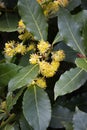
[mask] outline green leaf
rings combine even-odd
[[[22,114],[19,121],[20,123],[21,130],[33,130],[33,129],[26,120],[24,116]]]
[[[60,79],[56,82],[54,90],[55,94],[55,98],[57,98],[57,96],[66,95],[64,94],[70,93],[76,90],[82,86],[85,82],[87,79],[87,73],[82,69],[78,68],[74,68],[74,69],[69,70],[71,71],[67,71],[62,75],[61,75]]]
[[[29,65],[29,57],[30,53],[26,53],[26,54],[22,56],[20,60],[19,65],[24,67],[28,65]]]
[[[80,34],[80,30],[79,26],[74,20],[70,13],[69,14],[68,10],[61,8],[58,14],[58,22],[59,32],[61,36],[62,36],[66,44],[67,44],[75,50],[79,52],[84,55],[85,55],[85,51],[84,44],[82,44],[83,40],[82,42],[82,38]]]
[[[84,58],[77,58],[75,62],[77,66],[81,68],[86,71],[87,71],[87,60]]]
[[[21,88],[23,89],[19,90],[19,92],[17,92],[13,97],[13,93],[12,92],[8,92],[6,99],[6,107],[8,108],[6,108],[9,113],[10,111],[16,103],[19,98],[22,94],[25,88]]]
[[[74,130],[73,127],[72,123],[68,123],[64,122],[63,125],[64,123],[65,130]]]
[[[0,64],[0,86],[6,86],[8,84],[9,80],[15,76],[17,72],[21,67],[11,63],[4,63]]]
[[[64,127],[63,122],[68,122],[66,123],[72,122],[73,112],[72,112],[67,108],[60,106],[57,104],[55,106],[54,104],[52,115],[51,124],[50,122],[50,127],[55,128],[63,128]]]
[[[9,13],[5,12],[4,14],[0,15],[0,31],[5,32],[10,32],[17,31],[18,24],[19,18],[17,14],[15,13]]]
[[[47,40],[47,28],[48,26],[44,15],[43,14],[42,9],[38,3],[37,4],[36,0],[24,0],[26,1],[22,0],[19,0],[18,3],[18,9],[21,17],[26,26],[28,31],[32,33],[34,35],[35,39],[40,40],[42,39]]]
[[[35,130],[46,130],[47,126],[48,127],[51,117],[51,107],[49,99],[45,91],[42,89],[36,86],[30,86],[27,90],[24,95],[23,102],[23,112],[25,117],[28,122],[34,129]]]
[[[68,6],[67,5],[68,10],[72,11],[73,10],[80,5],[81,5],[81,0],[70,0]]]
[[[76,21],[80,28],[81,30],[83,26],[86,22],[87,20],[87,10],[83,10],[78,13],[79,14],[73,15],[73,19]]]
[[[79,110],[78,109],[74,115],[73,120],[73,124],[74,130],[87,130],[87,113],[83,112]]]
[[[26,67],[25,67],[19,71],[19,73],[12,79],[10,81],[8,85],[9,91],[13,91],[26,85],[31,83],[35,78],[38,74],[39,69],[38,66],[39,65],[30,65]]]
[[[58,42],[62,41],[63,40],[59,33],[58,32],[52,44],[53,45]]]
[[[86,54],[87,52],[87,21],[86,21],[83,28],[83,40],[85,48]]]
[[[0,120],[4,119],[6,117],[6,113],[1,113],[1,110],[0,113]]]
[[[15,130],[13,126],[8,124],[7,124],[4,129],[5,130]]]
[[[80,0],[82,1],[82,5],[83,9],[87,9],[87,0]]]

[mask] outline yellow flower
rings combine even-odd
[[[60,65],[60,62],[56,61],[52,61],[51,63],[51,67],[54,72],[56,72]]]
[[[46,88],[46,79],[45,81],[44,77],[40,77],[35,80],[35,81],[38,86],[42,88]]]
[[[58,50],[60,51],[53,52],[52,55],[52,59],[55,61],[63,61],[65,57],[65,54],[63,50]]]
[[[37,64],[39,59],[39,56],[36,54],[31,54],[30,57],[29,62],[32,64]]]
[[[33,39],[33,35],[29,32],[26,30],[24,30],[26,31],[18,36],[18,37],[20,40],[24,40]]]
[[[52,0],[37,0],[38,3],[41,4],[41,5],[51,1]]]
[[[27,47],[27,51],[35,50],[36,49],[34,44],[33,43],[28,46],[30,47]]]
[[[3,101],[1,104],[1,109],[4,109],[5,111],[6,107],[6,101]]]
[[[25,26],[22,20],[20,20],[18,24],[19,27],[24,28],[25,28]]]
[[[48,51],[51,45],[47,42],[46,42],[43,40],[42,40],[38,43],[37,47],[40,53],[43,54]]]
[[[40,61],[39,64],[41,74],[46,77],[53,77],[57,70],[60,64],[59,62],[53,62],[49,63],[43,60],[44,61]]]
[[[15,45],[15,41],[11,41],[7,43],[5,43],[5,46],[4,51],[5,55],[12,57],[15,55],[15,51],[14,47]]]
[[[68,5],[69,1],[67,0],[56,0],[59,5],[65,7]]]
[[[24,31],[26,27],[21,19],[18,24],[18,32],[20,33],[24,32]]]
[[[22,44],[17,44],[15,48],[15,52],[18,53],[22,54],[23,56],[26,52],[26,46]]]
[[[57,2],[55,0],[54,2],[50,2],[49,4],[44,7],[44,14],[47,16],[52,15],[58,11],[59,10],[59,6]]]

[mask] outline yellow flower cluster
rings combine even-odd
[[[26,46],[22,44],[17,44],[14,50],[15,50],[16,53],[19,53],[23,55],[26,53]]]
[[[64,60],[65,56],[65,54],[63,50],[59,50],[52,53],[52,59],[55,61],[59,61],[59,62]]]
[[[45,16],[53,15],[53,14],[59,10],[59,7],[57,2],[50,2],[49,4],[44,7],[44,12]]]
[[[5,45],[4,52],[6,56],[12,57],[16,54],[19,53],[23,55],[26,53],[26,46],[22,44],[16,43],[15,41],[11,41],[7,43],[5,43]]]
[[[55,2],[60,6],[66,7],[68,5],[69,1],[67,0],[56,0],[53,2]]]
[[[39,55],[35,54],[31,54],[30,57],[29,62],[32,64],[37,64],[39,59]]]
[[[48,58],[51,53],[51,49],[52,49],[50,44],[49,43],[42,40],[38,42],[40,43],[37,44],[37,48],[38,50],[37,54],[32,54],[30,55],[30,59],[29,60],[31,64],[38,64],[40,69],[40,73],[45,77],[50,78],[48,77],[53,77],[60,65],[60,61],[64,60],[65,56],[65,54],[63,50],[56,51],[52,53],[52,58],[51,56],[52,61],[50,62],[47,61]]]
[[[36,50],[35,45],[33,42],[32,44],[31,44],[27,47],[27,51]]]
[[[44,13],[46,16],[50,16],[54,14],[58,11],[60,6],[65,7],[68,5],[69,1],[67,0],[53,0],[55,1],[51,0],[38,0],[36,1],[40,4],[44,11]]]
[[[11,41],[7,43],[5,43],[5,46],[4,51],[7,56],[13,57],[15,55],[14,44],[15,46],[15,41]]]
[[[38,43],[37,47],[40,53],[40,54],[44,54],[45,53],[50,49],[51,45],[47,42],[46,42],[43,40],[42,40]]]
[[[20,33],[24,32],[24,31],[26,27],[21,19],[18,24],[18,32]]]
[[[25,40],[24,41],[29,39],[33,39],[33,37],[31,33],[26,30],[25,29],[24,33],[21,34],[17,37],[21,40]]]
[[[44,61],[39,62],[40,71],[42,75],[48,78],[51,77],[53,77],[60,65],[60,63],[58,62],[53,61],[50,63],[47,62],[43,60]]]
[[[43,77],[39,77],[35,80],[35,85],[36,83],[39,87],[43,88],[46,88],[47,87],[45,78]]]
[[[20,20],[18,24],[18,31],[20,35],[18,37],[19,39],[25,41],[29,39],[32,39],[33,41],[34,38],[32,34],[26,30],[26,27],[22,20]]]
[[[27,52],[33,50],[35,50],[36,49],[34,44],[32,44],[34,43],[30,44],[27,48],[25,44],[24,46],[22,43],[17,43],[14,41],[10,41],[6,43],[5,44],[4,52],[6,56],[12,57],[18,53],[21,53],[19,54],[23,55]]]

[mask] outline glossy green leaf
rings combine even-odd
[[[10,111],[16,103],[19,98],[22,94],[25,88],[23,88],[18,91],[20,92],[17,92],[14,96],[12,92],[8,92],[6,99],[6,101],[7,111],[10,112]]]
[[[73,119],[73,124],[74,130],[87,130],[87,113],[83,112],[79,110],[76,110],[76,114],[75,112]]]
[[[37,4],[36,0],[19,0],[18,3],[18,8],[20,15],[26,26],[28,31],[32,33],[37,40],[38,40],[42,39],[47,40],[47,28],[48,26],[44,15],[43,14],[42,9],[38,3]]]
[[[14,13],[9,13],[5,12],[4,14],[0,15],[0,31],[5,32],[10,32],[17,31],[18,23],[19,19],[18,14]]]
[[[87,10],[87,0],[82,0],[82,8]]]
[[[19,73],[12,79],[10,81],[8,85],[9,91],[13,91],[26,85],[32,82],[38,74],[38,69],[39,71],[38,65],[30,65],[26,67],[25,67],[19,71]]]
[[[85,58],[77,58],[75,62],[77,66],[81,68],[86,71],[87,71],[87,59]]]
[[[33,130],[33,129],[26,120],[24,116],[22,114],[19,121],[20,123],[21,130]]]
[[[68,123],[64,122],[63,125],[64,123],[65,130],[74,130],[73,127],[72,123]]]
[[[67,5],[68,10],[72,11],[73,10],[80,5],[81,5],[81,0],[70,0],[68,6]]]
[[[52,44],[53,45],[57,43],[58,42],[62,41],[63,39],[58,32]]]
[[[86,72],[82,69],[78,68],[74,68],[74,69],[69,70],[71,71],[66,71],[65,73],[61,75],[60,79],[56,82],[54,90],[55,96],[56,99],[58,97],[56,96],[66,95],[64,94],[70,93],[78,89],[79,88],[86,82],[87,78],[87,72]]]
[[[80,33],[80,29],[78,24],[76,23],[71,15],[68,10],[61,8],[58,14],[58,22],[59,32],[60,34],[63,38],[66,43],[67,44],[75,50],[79,52],[84,55],[85,55],[85,50],[84,46]]]
[[[86,54],[87,52],[87,19],[83,27],[83,40],[85,48]],[[86,13],[87,13],[87,12],[86,11]]]
[[[6,113],[1,112],[3,110],[0,110],[0,116],[0,120],[4,119],[6,117]]]
[[[52,114],[52,118],[50,123],[50,127],[55,128],[63,128],[64,127],[63,123],[65,122],[70,123],[68,122],[72,122],[73,112],[72,112],[67,108],[60,106],[57,104],[55,105],[54,105]]]
[[[13,126],[9,124],[7,124],[4,129],[5,130],[15,130]]]
[[[28,122],[34,129],[35,130],[46,130],[47,126],[48,127],[51,117],[51,107],[49,99],[45,91],[42,89],[36,86],[30,86],[26,91],[24,95],[23,102],[23,112],[25,117]]]
[[[4,63],[0,64],[0,86],[6,86],[8,84],[9,80],[15,76],[17,72],[21,67],[11,63]]]
[[[87,10],[83,10],[81,11],[75,15],[73,15],[73,19],[76,21],[80,28],[81,30],[82,28],[86,22],[87,20]]]

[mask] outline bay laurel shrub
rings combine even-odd
[[[85,0],[21,0],[0,0],[0,64],[0,130],[46,130],[59,129],[61,128],[65,130],[87,130],[87,1]]]

